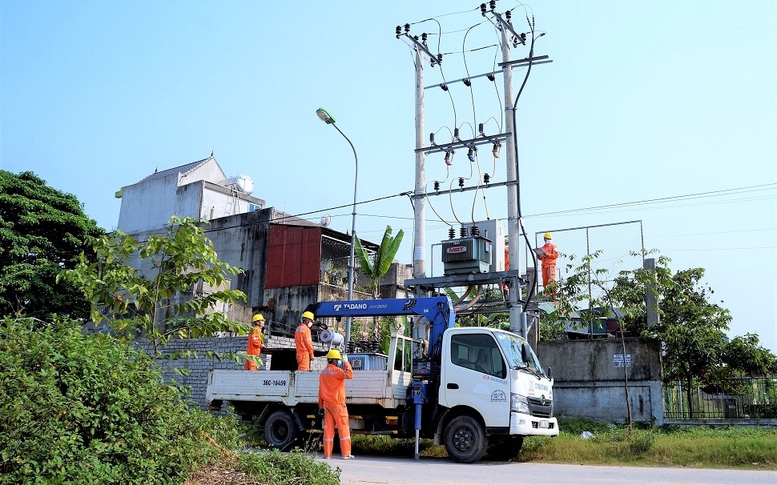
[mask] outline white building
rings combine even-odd
[[[214,157],[208,158],[154,173],[134,184],[123,187],[115,196],[122,199],[118,224],[118,229],[130,235],[154,233],[165,227],[173,215],[211,220],[217,218],[265,209],[265,201],[251,196],[253,184],[250,178],[244,175],[228,178],[224,173]]]

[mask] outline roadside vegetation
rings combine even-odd
[[[590,465],[711,468],[734,469],[777,470],[777,428],[713,428],[691,427],[635,427],[619,426],[603,422],[597,423],[579,419],[562,419],[560,423],[560,435],[554,438],[546,437],[530,437],[525,440],[522,450],[510,461]],[[414,440],[397,440],[382,436],[356,436],[352,437],[354,454],[382,456],[400,456],[412,458],[414,450]],[[444,446],[435,444],[430,440],[421,440],[420,457],[447,457]]]

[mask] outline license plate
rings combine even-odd
[[[539,427],[542,428],[548,428],[549,426],[549,421],[547,420],[540,420],[539,423]]]

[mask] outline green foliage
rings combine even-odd
[[[103,230],[84,214],[82,205],[74,195],[60,192],[50,187],[32,172],[26,172],[16,175],[0,169],[0,315],[11,316],[26,316],[47,319],[56,313],[78,318],[86,318],[89,314],[89,303],[75,286],[69,283],[58,284],[56,278],[62,269],[74,268],[79,253],[88,250],[88,239],[102,234]]]
[[[378,284],[381,277],[387,273],[394,258],[400,247],[404,234],[403,230],[399,230],[396,236],[392,238],[392,230],[391,226],[387,226],[383,236],[379,250],[375,257],[375,262],[371,260],[367,251],[363,248],[359,239],[355,237],[355,252],[362,270],[365,275],[372,279],[372,283],[371,288],[373,295],[377,296]]]
[[[239,458],[239,469],[252,476],[261,478],[261,483],[267,485],[284,485],[292,483],[326,485],[340,485],[340,468],[334,470],[325,462],[315,461],[315,455],[303,453],[281,453],[276,450],[257,453],[240,453]]]
[[[592,264],[602,251],[583,257],[579,266],[568,265],[571,274],[557,289],[558,300],[555,311],[547,315],[542,322],[545,327],[562,322],[574,312],[578,312],[584,325],[599,325],[598,321],[601,316],[615,317],[622,328],[632,335],[639,335],[661,341],[666,352],[663,360],[665,381],[684,380],[689,390],[693,381],[722,385],[726,378],[750,374],[764,373],[775,364],[775,357],[770,351],[759,346],[758,337],[751,334],[725,342],[731,316],[728,310],[711,301],[714,290],[702,282],[704,271],[701,267],[673,272],[668,266],[670,259],[662,256],[657,258],[655,271],[639,268],[632,271],[622,271],[613,278],[605,269],[595,269]],[[659,302],[660,322],[648,329],[645,296],[651,292]],[[589,291],[593,286],[597,291]]]
[[[243,271],[219,260],[212,243],[200,225],[207,222],[173,216],[164,236],[152,235],[145,241],[140,242],[119,231],[95,240],[96,261],[92,262],[82,255],[76,267],[62,274],[62,278],[81,288],[92,305],[91,317],[96,324],[105,319],[113,330],[129,338],[142,335],[151,342],[154,354],[158,353],[158,345],[166,345],[170,338],[194,338],[211,336],[214,332],[226,331],[249,332],[249,326],[229,321],[224,311],[215,311],[222,303],[233,304],[246,298],[244,292],[229,289],[229,275],[239,274]],[[142,271],[130,265],[131,260],[137,261],[139,256]]]
[[[0,483],[178,483],[195,468],[216,461],[224,448],[233,448],[238,444],[234,423],[188,406],[181,390],[164,384],[161,375],[146,354],[138,352],[106,335],[83,335],[78,322],[62,320],[49,324],[30,319],[6,320],[0,325],[0,428]]]

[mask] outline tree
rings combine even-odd
[[[355,238],[355,248],[357,257],[363,273],[371,279],[371,283],[370,288],[374,297],[378,296],[379,279],[387,273],[394,258],[400,247],[404,233],[401,229],[394,238],[391,236],[392,232],[391,226],[387,226],[382,239],[379,250],[376,254],[373,262],[366,250],[363,248],[359,239]]]
[[[151,342],[154,356],[172,337],[187,338],[206,337],[221,331],[237,331],[246,334],[249,326],[228,320],[226,312],[217,310],[217,305],[234,304],[246,297],[242,291],[228,289],[230,282],[229,275],[237,275],[243,271],[219,260],[212,243],[200,225],[208,222],[173,216],[167,227],[167,234],[163,236],[153,235],[142,243],[119,231],[95,240],[96,262],[90,262],[83,253],[76,267],[63,273],[62,277],[81,288],[92,305],[91,317],[96,324],[105,319],[111,328],[130,338],[141,334]],[[139,258],[143,271],[129,264],[130,260]]]
[[[404,234],[403,230],[399,230],[396,236],[392,238],[392,227],[387,225],[378,251],[373,262],[366,250],[363,248],[359,239],[355,237],[355,252],[363,273],[371,279],[370,289],[374,298],[378,297],[379,284],[380,278],[387,273],[394,258],[400,247]],[[380,340],[383,342],[386,338],[390,336],[390,329],[386,326],[380,326],[377,318],[373,319],[374,333],[380,332]]]
[[[609,272],[603,268],[594,268],[592,263],[601,255],[601,251],[597,251],[592,254],[584,256],[580,265],[574,269],[571,276],[561,285],[553,280],[549,287],[550,293],[558,298],[555,311],[551,315],[553,320],[566,320],[570,318],[571,313],[577,310],[586,328],[591,328],[595,325],[601,328],[603,318],[614,318],[620,328],[620,314],[615,300],[615,296],[611,290],[612,286],[608,280]],[[633,418],[628,381],[628,368],[624,364],[624,395],[627,412],[627,422],[630,430],[633,422]],[[624,333],[620,331],[622,354],[626,356],[626,350]],[[584,301],[587,308],[579,308]],[[574,260],[574,256],[570,256],[570,261]]]
[[[738,336],[731,340],[724,350],[723,361],[737,376],[752,376],[763,375],[773,371],[772,369],[777,362],[777,358],[768,349],[761,347],[758,335],[748,333],[743,336]]]
[[[85,252],[87,260],[93,256],[89,252],[88,239],[105,233],[94,221],[83,213],[83,206],[74,195],[62,193],[49,186],[32,172],[24,172],[16,175],[0,169],[0,314],[10,316],[24,315],[46,319],[53,314],[67,315],[73,318],[86,318],[89,314],[89,303],[78,288],[67,282],[57,283],[56,277],[64,269],[74,269],[80,253]]]

